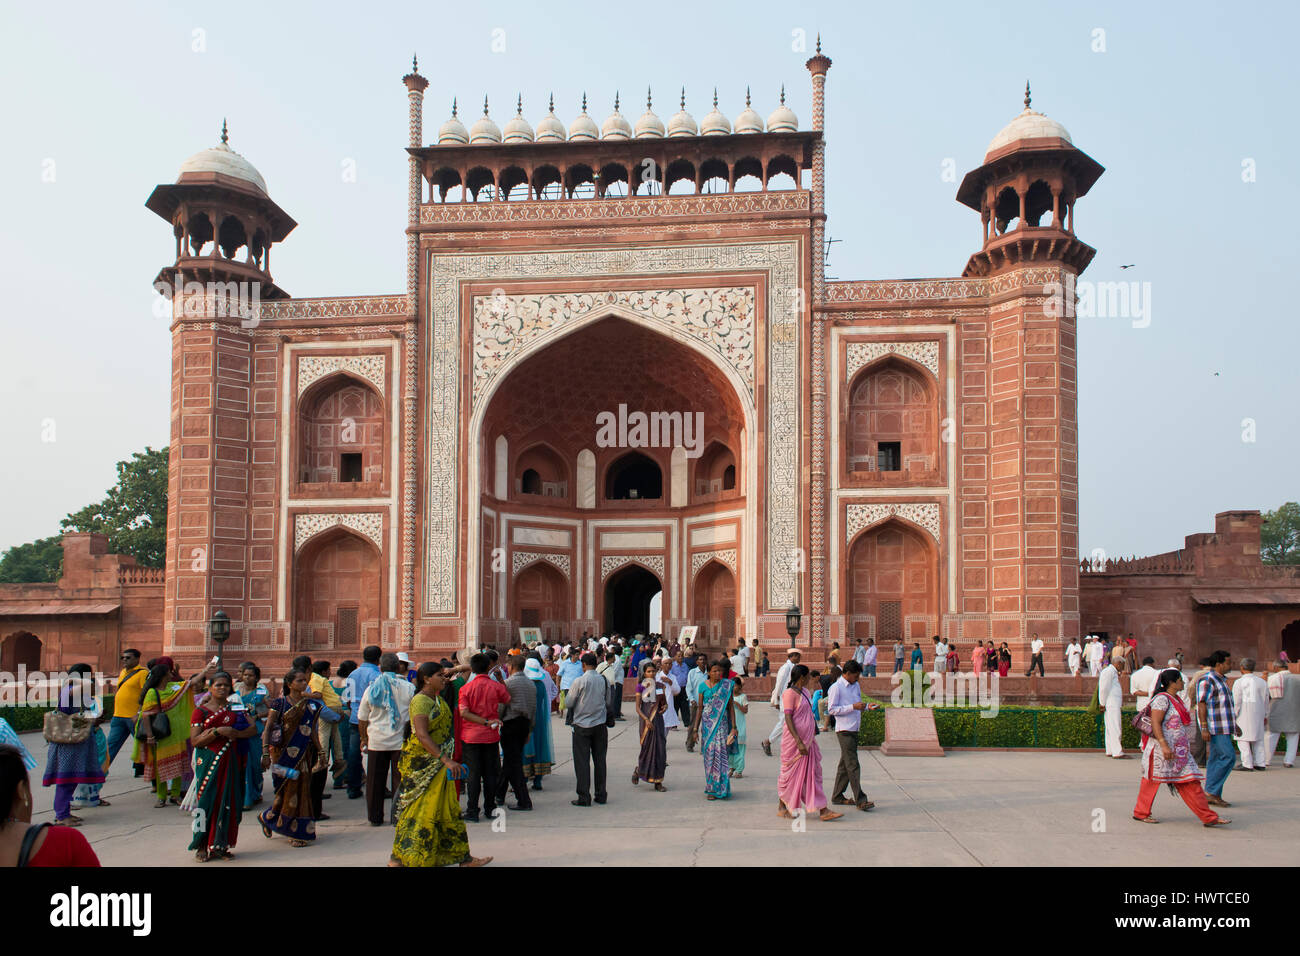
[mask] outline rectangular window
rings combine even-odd
[[[340,482],[362,482],[362,455],[358,453],[341,453]]]
[[[899,471],[901,467],[901,442],[879,442],[878,446],[877,465],[879,471]]]

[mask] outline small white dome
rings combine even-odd
[[[473,125],[470,130],[470,144],[495,143],[500,143],[502,139],[501,130],[490,117],[488,110],[488,100],[485,95],[484,114]]]
[[[685,96],[683,87],[679,111],[670,118],[668,125],[668,137],[676,137],[695,136],[699,135],[699,129],[694,119],[685,109]]]
[[[762,133],[764,129],[763,119],[750,107],[750,93],[747,87],[746,98],[746,108],[737,118],[734,125],[734,133],[741,134]]]
[[[796,115],[785,104],[785,92],[784,85],[781,87],[780,104],[770,115],[767,122],[767,132],[793,132],[798,130],[798,121]]]
[[[614,110],[601,126],[601,139],[620,140],[632,138],[632,128],[628,121],[619,111],[619,97],[616,92]]]
[[[457,116],[457,102],[454,98],[453,103],[452,115],[439,129],[437,141],[438,145],[463,145],[469,142],[469,132]]]
[[[600,132],[594,121],[587,112],[587,98],[584,92],[582,104],[582,112],[569,127],[569,140],[594,140],[599,138]]]
[[[649,88],[647,94],[647,110],[638,120],[635,127],[635,138],[662,138],[666,135],[664,125],[652,110],[652,101]]]
[[[1069,133],[1062,124],[1030,108],[1030,90],[1027,82],[1023,111],[1002,129],[990,142],[986,150],[986,161],[990,155],[1017,141],[1032,139],[1058,138],[1072,145],[1072,141]]]
[[[517,104],[517,114],[506,123],[503,132],[503,143],[516,143],[531,142],[535,139],[532,127],[522,115],[522,102],[520,94]]]
[[[267,189],[264,179],[254,166],[243,157],[228,146],[226,125],[223,120],[221,142],[215,146],[193,154],[182,163],[178,175],[178,182],[188,173],[217,173],[245,182],[267,195]]]
[[[729,135],[731,131],[730,121],[717,109],[717,92],[715,87],[713,101],[713,108],[703,119],[701,123],[701,133],[706,136],[715,135]]]
[[[566,139],[566,131],[564,125],[554,114],[553,93],[550,100],[550,106],[548,114],[537,124],[535,138],[537,142],[562,141]]]

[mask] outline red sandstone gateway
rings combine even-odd
[[[874,637],[885,669],[892,644],[942,637],[967,661],[974,641],[1008,642],[1018,667],[1037,632],[1048,668],[1060,670],[1064,643],[1086,631],[1136,635],[1140,654],[1199,653],[1213,644],[1262,657],[1297,639],[1300,580],[1259,565],[1257,512],[1221,514],[1215,531],[1151,566],[1081,571],[1078,538],[1076,318],[1049,301],[1095,254],[1076,234],[1076,206],[1103,172],[1059,123],[1026,106],[990,143],[982,166],[965,176],[956,198],[979,215],[979,245],[958,278],[826,282],[823,90],[831,59],[811,57],[812,123],[805,129],[783,99],[766,120],[748,103],[733,122],[716,105],[697,123],[683,95],[673,116],[612,114],[599,125],[586,108],[567,126],[551,107],[534,128],[519,103],[502,129],[485,109],[467,128],[455,107],[430,146],[422,135],[425,80],[416,67],[403,78],[409,101],[406,289],[384,296],[293,298],[271,275],[271,250],[296,228],[254,167],[223,140],[185,161],[175,184],[157,186],[146,205],[170,225],[176,246],[156,285],[172,299],[173,375],[166,582],[105,554],[102,538],[67,538],[66,578],[57,585],[0,588],[5,670],[85,659],[111,670],[122,645],[170,653],[187,669],[211,656],[205,622],[221,608],[232,620],[226,659],[252,658],[273,669],[300,652],[341,659],[374,642],[428,659],[479,641],[505,646],[526,626],[557,642],[591,631],[646,632],[657,600],[665,633],[693,623],[710,651],[756,635],[769,648],[786,644],[786,608],[806,609],[802,641],[818,659],[832,642]],[[599,421],[624,409],[692,417],[693,447],[599,439]]]

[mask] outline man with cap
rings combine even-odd
[[[768,756],[772,756],[772,744],[779,742],[784,729],[784,715],[780,711],[781,696],[788,687],[791,669],[801,661],[801,652],[796,647],[792,647],[787,650],[787,659],[778,672],[770,701],[771,706],[778,709],[778,720],[766,739],[761,741],[762,750]]]

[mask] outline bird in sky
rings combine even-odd
[[[1135,264],[1129,264],[1125,265],[1120,265],[1119,268],[1124,269],[1132,268]]]

